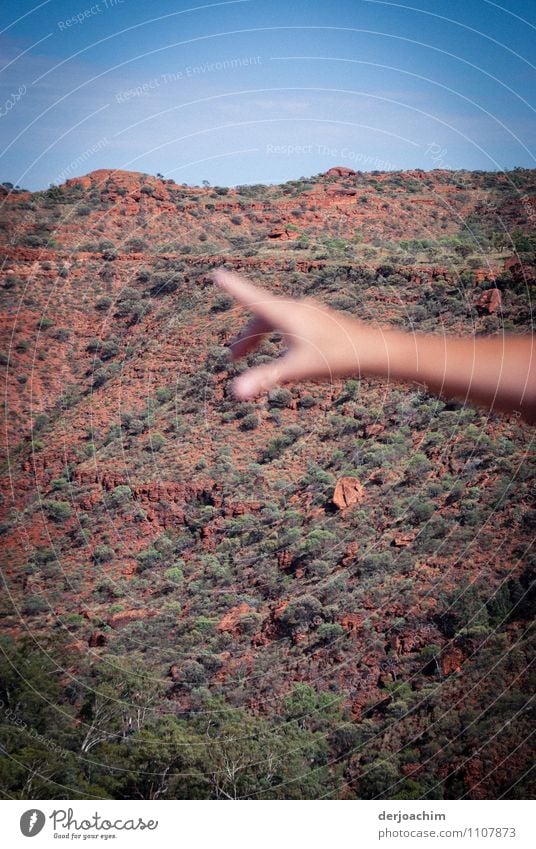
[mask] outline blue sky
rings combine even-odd
[[[199,184],[205,179],[216,185],[283,181],[317,173],[338,164],[362,170],[442,167],[492,170],[535,165],[536,58],[532,49],[536,34],[536,4],[527,0],[447,0],[306,2],[302,0],[239,0],[219,3],[121,0],[3,0],[0,45],[0,177],[34,190],[105,166],[161,174],[182,183]]]

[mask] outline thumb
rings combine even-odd
[[[286,355],[268,364],[249,369],[233,381],[233,393],[238,400],[248,400],[269,391],[279,384],[295,378],[295,366],[293,354]]]

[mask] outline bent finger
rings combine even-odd
[[[263,318],[256,316],[245,326],[239,334],[229,345],[233,360],[239,359],[257,347],[269,331],[272,330],[272,326]]]
[[[249,369],[238,377],[233,384],[233,393],[238,400],[247,400],[269,391],[279,384],[295,380],[299,373],[300,365],[292,351],[266,365]]]

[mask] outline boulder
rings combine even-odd
[[[365,438],[370,438],[378,435],[382,433],[385,429],[383,424],[379,423],[374,423],[372,424],[365,425],[364,430],[364,434]]]
[[[99,631],[95,631],[91,633],[88,641],[89,647],[101,647],[105,645],[107,641],[105,634]]]
[[[356,614],[348,613],[350,614],[345,614],[341,617],[340,622],[341,626],[347,630],[354,632],[360,630],[362,626],[364,619],[363,614]]]
[[[414,541],[416,534],[415,532],[408,532],[404,533],[395,534],[392,541],[392,545],[396,547],[405,547],[409,545]]]
[[[324,173],[326,177],[346,177],[355,176],[357,172],[354,170],[346,167],[340,166],[334,166]]]
[[[341,559],[342,566],[348,566],[354,564],[356,560],[360,547],[359,542],[355,541],[351,541],[347,546],[345,550]]]
[[[285,226],[277,226],[272,229],[268,234],[268,238],[275,240],[293,240],[298,238],[299,234],[296,230],[290,230]]]
[[[497,288],[491,288],[484,291],[480,297],[477,306],[480,312],[492,314],[501,308],[502,302],[501,291]]]
[[[460,670],[465,660],[464,654],[460,648],[456,646],[452,646],[444,653],[441,659],[441,667],[443,675],[448,675]]]
[[[244,602],[228,611],[217,625],[216,627],[219,632],[223,632],[238,633],[240,620],[243,616],[250,612],[253,609],[246,603]]]
[[[337,482],[333,496],[333,502],[338,509],[343,510],[351,507],[363,500],[364,496],[364,489],[361,483],[356,478],[350,477],[342,477]]]

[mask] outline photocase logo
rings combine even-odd
[[[24,836],[32,837],[38,834],[42,829],[45,823],[45,815],[41,810],[35,809],[30,809],[22,814],[20,821],[20,829]]]

